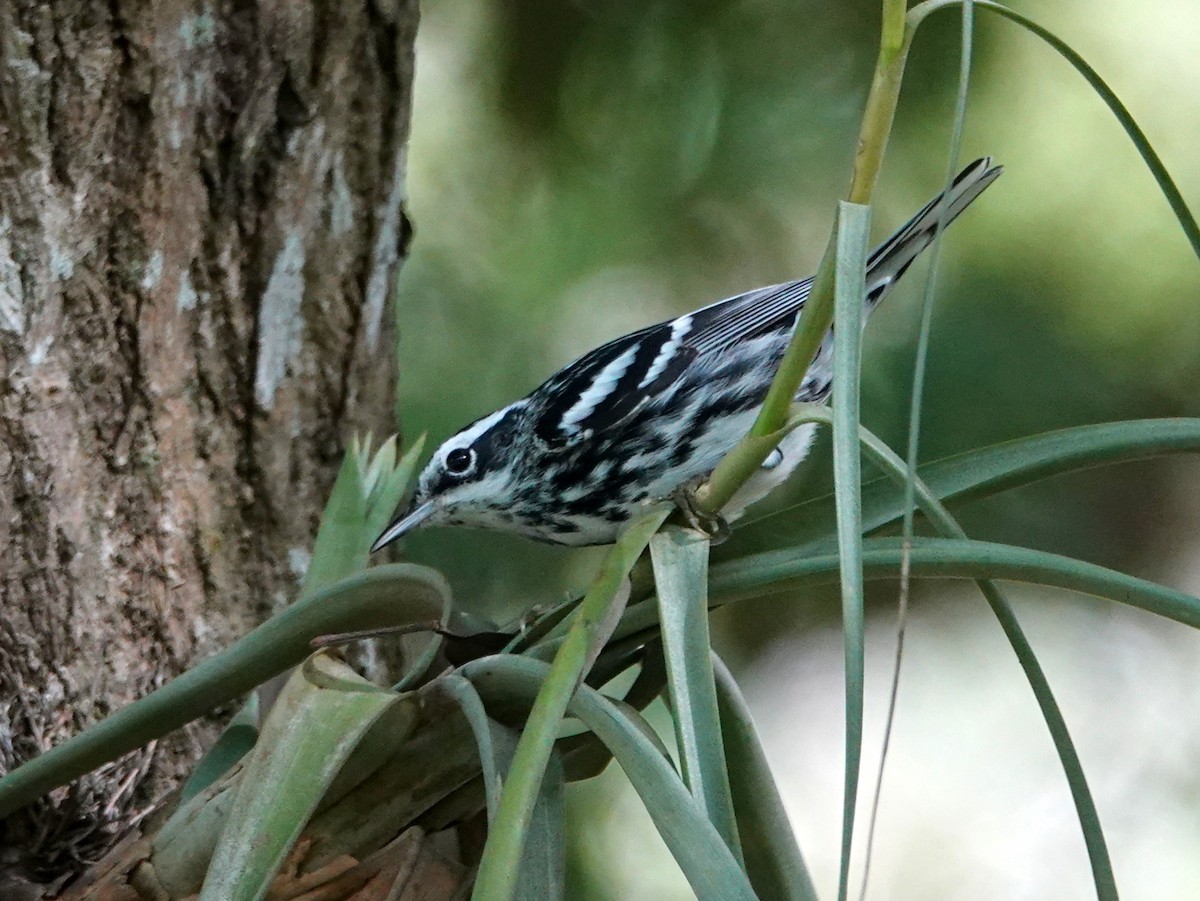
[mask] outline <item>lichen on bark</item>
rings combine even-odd
[[[392,318],[386,302],[411,231],[402,207],[417,12],[415,0],[299,3],[270,0],[255,3],[104,0],[12,0],[0,5],[0,773],[155,687],[249,628],[293,594],[303,559],[347,437],[354,429],[390,430],[394,368]],[[213,727],[200,724],[66,788],[4,824],[4,843],[36,879],[92,859],[187,771]]]

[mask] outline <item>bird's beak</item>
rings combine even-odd
[[[390,524],[376,540],[369,551],[374,553],[402,537],[422,524],[434,511],[434,505],[431,500],[409,509]]]

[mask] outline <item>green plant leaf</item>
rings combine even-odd
[[[394,468],[390,463],[395,454],[395,438],[389,439],[392,448],[390,458],[383,449],[371,464],[372,482],[364,534],[364,540],[368,548],[386,527],[394,515],[397,507],[416,473],[427,435],[422,434],[403,455]]]
[[[1094,564],[1038,550],[984,541],[917,537],[912,545],[913,576],[924,578],[997,579],[1056,587],[1111,600],[1171,619],[1194,628],[1200,628],[1200,600],[1170,588]],[[710,579],[711,606],[814,585],[836,582],[837,556],[830,554],[801,558],[786,552],[769,552],[714,569]],[[897,579],[903,543],[894,537],[864,540],[864,573],[868,579]],[[653,604],[630,606],[627,622],[623,621],[619,634],[639,620],[654,622]]]
[[[551,757],[535,802],[519,868],[516,897],[533,901],[554,901],[565,897],[566,860],[565,829],[565,777],[561,757],[555,752]],[[490,718],[477,691],[471,682],[456,673],[451,673],[438,680],[437,685],[458,703],[471,726],[477,742],[483,775],[489,825],[494,823],[504,781],[508,775],[519,739],[519,732]]]
[[[1200,628],[1200,600],[1174,589],[1087,562],[1032,549],[982,541],[935,538],[915,538],[912,551],[912,573],[917,578],[996,579],[1061,588],[1131,606],[1173,620],[1193,628]],[[764,552],[711,568],[709,609],[811,587],[838,584],[838,554],[800,556],[791,550]],[[898,579],[903,542],[896,538],[869,538],[864,540],[864,577],[869,580]],[[652,599],[629,605],[613,637],[621,639],[657,628],[657,609]]]
[[[1165,196],[1196,256],[1200,260],[1200,228],[1165,166],[1142,129],[1116,94],[1086,60],[1063,40],[1031,19],[993,0],[974,0],[975,6],[995,13],[1016,23],[1043,40],[1068,61],[1083,77],[1108,107],[1132,141]],[[912,8],[908,13],[910,30],[915,29],[929,14],[958,4],[962,0],[928,0]]]
[[[322,516],[310,561],[305,573],[300,597],[326,587],[367,567],[371,544],[387,525],[415,472],[426,439],[423,434],[396,464],[396,437],[391,435],[374,453],[371,446],[371,437],[355,438],[345,456]]]
[[[727,772],[713,674],[708,623],[707,582],[709,539],[692,530],[669,526],[651,538],[650,549],[654,568],[664,653],[683,780],[739,861],[741,856]]]
[[[434,687],[448,695],[458,705],[472,729],[478,750],[485,790],[485,797],[489,821],[493,820],[499,801],[503,779],[506,773],[508,760],[504,760],[496,746],[497,732],[504,727],[489,718],[478,693],[468,680],[452,672],[437,680]],[[501,744],[507,736],[499,734]]]
[[[0,817],[106,762],[166,734],[213,709],[248,692],[271,677],[301,662],[310,652],[310,639],[323,634],[410,624],[438,619],[450,590],[439,572],[412,564],[392,564],[362,571],[288,606],[228,648],[191,669],[144,698],[121,709],[76,736],[0,778]]]
[[[661,695],[666,685],[666,675],[665,662],[660,641],[652,640],[642,647],[641,669],[622,700],[618,702],[613,699],[619,708],[627,707],[640,716],[634,722],[645,722],[639,713]],[[589,732],[559,741],[568,781],[578,781],[596,776],[603,772],[612,758],[611,752],[592,733]],[[651,729],[648,735],[653,743],[662,744],[657,735]],[[669,759],[667,750],[662,747],[662,754]]]
[[[749,709],[732,675],[718,656],[712,655],[721,721],[722,737],[729,769],[733,800],[747,871],[754,890],[760,898],[784,901],[817,901],[817,895],[756,732]]]
[[[262,738],[249,757],[224,830],[214,852],[199,901],[256,901],[266,896],[271,880],[332,780],[366,731],[403,696],[377,688],[331,657],[318,653],[292,676],[264,726]]]
[[[1102,901],[1116,901],[1117,892],[1113,870],[1099,816],[1077,751],[1048,680],[1016,616],[1014,609],[994,581],[977,579],[977,584],[1005,633],[1016,655],[1042,713],[1069,785],[1087,848],[1098,898]],[[925,484],[915,477],[910,456],[908,467],[881,441],[867,430],[862,429],[862,444],[876,463],[899,484],[904,484],[907,503],[915,496],[919,498],[922,511],[945,538],[966,539],[966,533]],[[912,543],[911,517],[907,516],[902,545]],[[907,569],[902,562],[902,598],[906,590]],[[898,643],[896,679],[899,673],[899,647]],[[867,879],[864,873],[863,892],[865,896]],[[896,680],[891,700],[894,705]],[[889,707],[889,722],[894,708]]]
[[[838,218],[833,351],[833,463],[842,606],[845,655],[845,700],[846,722],[842,844],[838,897],[843,901],[848,894],[850,862],[861,761],[865,653],[862,557],[861,463],[859,444],[859,408],[863,301],[866,295],[865,277],[870,221],[870,206],[840,202]]]
[[[553,749],[558,728],[572,695],[574,695],[593,660],[609,637],[624,600],[615,606],[614,601],[628,596],[628,573],[656,531],[671,511],[665,506],[650,510],[629,525],[605,558],[602,568],[573,618],[523,730],[492,829],[481,860],[473,897],[490,901],[503,901],[513,897],[522,847],[540,785]]]
[[[597,691],[583,684],[570,700],[569,711],[594,732],[612,752],[643,801],[661,836],[683,871],[699,901],[754,901],[756,897],[748,880],[727,845],[662,754],[624,712]],[[550,668],[542,661],[506,655],[484,658],[467,664],[461,672],[476,686],[486,703],[511,703],[518,700],[531,707],[541,696],[541,686],[550,679]]]
[[[367,567],[369,545],[363,540],[367,511],[367,503],[359,453],[353,448],[346,453],[321,518],[310,561],[305,572],[299,597],[303,598]]]
[[[215,782],[235,765],[254,747],[259,735],[257,696],[251,695],[247,702],[229,722],[216,742],[204,755],[194,768],[180,792],[180,804],[184,803]]]
[[[1056,475],[1088,468],[1172,454],[1200,452],[1200,419],[1166,418],[1090,425],[1053,431],[973,450],[921,466],[917,474],[943,502],[964,502],[986,497]],[[766,533],[779,536],[773,544],[786,543],[794,554],[831,547],[835,525],[834,495],[830,494],[775,512],[738,529],[734,539],[717,550],[730,550],[725,559],[736,555],[737,547],[745,537],[748,543],[766,543]],[[869,533],[897,521],[903,514],[903,489],[884,476],[863,484],[863,528]]]

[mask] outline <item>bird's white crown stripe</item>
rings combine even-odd
[[[452,441],[447,441],[444,446],[447,450],[453,447],[464,447],[469,445],[490,429],[511,410],[526,403],[522,400],[513,403],[481,419],[456,435]]]

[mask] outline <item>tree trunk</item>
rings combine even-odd
[[[187,3],[180,0],[0,0],[0,772],[7,771],[165,681],[243,633],[293,595],[346,437],[356,429],[389,430],[395,372],[389,295],[410,232],[402,204],[417,12],[415,0],[354,0]],[[195,726],[80,781],[7,821],[0,870],[44,881],[94,859],[184,774],[214,731],[212,724]]]

